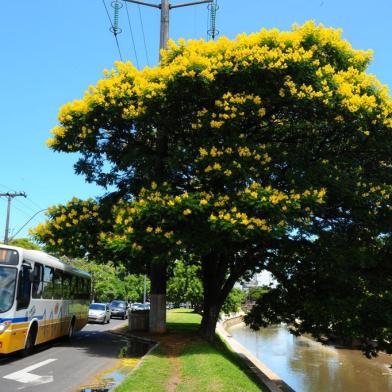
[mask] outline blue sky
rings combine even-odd
[[[51,152],[45,145],[50,130],[56,123],[58,109],[62,104],[80,97],[90,84],[94,84],[102,75],[103,69],[110,68],[119,55],[113,36],[109,31],[110,26],[102,0],[22,0],[18,2],[0,2],[0,141],[1,145],[0,162],[0,193],[11,191],[25,191],[28,199],[16,198],[12,204],[10,229],[13,234],[36,212],[51,205],[65,202],[74,196],[85,198],[102,194],[103,190],[92,184],[85,184],[83,177],[74,175],[73,166],[77,156]],[[392,47],[390,18],[392,13],[392,3],[388,0],[277,0],[273,1],[253,0],[218,0],[217,27],[221,34],[233,38],[239,33],[259,31],[262,27],[289,30],[293,23],[302,23],[310,19],[325,25],[343,29],[343,36],[351,42],[356,49],[374,49],[374,60],[368,72],[375,73],[384,84],[392,85]],[[128,4],[138,61],[141,66],[157,64],[159,35],[159,13],[157,9]],[[172,10],[170,34],[171,38],[206,38],[207,22],[207,5]],[[118,37],[123,58],[136,63],[125,6],[120,11],[120,26],[123,31]],[[6,198],[0,198],[0,240],[4,235]],[[44,214],[38,214],[17,237],[27,236],[27,229],[44,220]],[[108,10],[112,15],[110,1],[106,0]],[[174,5],[187,0],[171,0]],[[142,25],[145,33],[143,40]]]

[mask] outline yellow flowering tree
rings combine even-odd
[[[316,293],[308,305],[297,300],[295,311],[286,304],[293,293],[304,297],[304,291],[295,292],[294,287],[316,292],[322,276],[336,277],[335,271],[343,272],[344,279],[341,287],[355,287],[364,299],[373,290],[366,278],[366,264],[348,255],[361,254],[360,260],[368,259],[367,248],[385,250],[392,220],[390,204],[392,155],[391,133],[392,123],[392,104],[386,88],[365,71],[372,56],[369,52],[355,50],[340,37],[342,32],[309,22],[288,32],[265,30],[249,35],[242,34],[233,40],[222,38],[215,42],[194,41],[174,43],[163,54],[160,66],[139,71],[128,63],[120,63],[79,100],[67,104],[60,111],[59,122],[47,144],[56,151],[80,153],[75,172],[85,176],[87,180],[116,190],[99,205],[110,205],[111,227],[94,234],[95,244],[114,253],[127,254],[137,263],[149,263],[152,295],[165,293],[166,264],[187,254],[203,268],[204,306],[201,333],[209,339],[213,339],[215,326],[222,304],[236,281],[262,269],[270,270],[278,279],[278,286],[266,296],[249,321],[255,327],[269,321],[262,314],[281,315],[288,321],[301,318],[303,331],[325,333],[331,324],[331,312],[322,307]],[[53,222],[49,221],[36,238],[51,243],[44,230],[53,231]],[[314,327],[309,309],[316,310],[318,304],[318,328]],[[373,338],[369,328],[361,331],[363,340]],[[309,263],[313,263],[318,274],[308,274]],[[335,312],[334,317],[342,319],[350,313]],[[348,337],[355,335],[353,327],[345,331]],[[328,306],[337,308],[338,302],[331,300]],[[335,260],[341,246],[343,256]],[[383,294],[383,301],[390,300],[389,294]],[[351,280],[351,269],[358,275]],[[386,327],[384,319],[378,331]],[[322,273],[316,269],[323,265]]]
[[[101,237],[102,233],[110,230],[113,226],[111,212],[104,210],[98,202],[92,199],[82,200],[75,197],[64,205],[59,205],[48,208],[46,213],[47,221],[43,224],[36,226],[32,232],[35,238],[45,245],[46,250],[62,255],[71,256],[75,258],[81,258],[89,255],[94,259],[107,260],[108,253],[105,253]]]

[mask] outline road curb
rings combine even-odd
[[[140,367],[144,360],[146,356],[152,353],[155,349],[159,347],[160,343],[154,340],[139,336],[131,334],[126,333],[112,332],[116,330],[115,329],[110,331],[109,332],[115,335],[119,335],[128,339],[137,339],[137,340],[152,344],[152,348],[151,346],[146,353],[141,357],[140,358],[139,362],[135,365],[129,373],[127,377],[130,375]],[[112,391],[115,391],[116,387],[115,389]]]

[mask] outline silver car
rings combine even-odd
[[[102,303],[91,303],[89,307],[88,321],[91,322],[98,322],[103,324],[108,323],[110,322],[111,314],[110,308],[108,304]]]
[[[131,310],[144,310],[143,304],[142,303],[134,302],[136,303],[132,303],[131,306]]]

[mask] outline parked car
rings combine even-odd
[[[140,303],[133,303],[131,306],[131,310],[135,311],[136,310],[149,310],[150,308],[150,303],[148,302],[144,303],[146,304]]]
[[[131,310],[144,310],[144,307],[142,303],[141,303],[136,302],[131,305]]]
[[[110,308],[109,308],[108,304],[102,303],[93,303],[89,305],[88,321],[91,322],[98,322],[103,324],[108,323],[110,322],[111,314]]]
[[[127,303],[126,301],[118,300],[112,300],[110,304],[111,315],[112,319],[114,317],[119,317],[123,319],[127,318]]]

